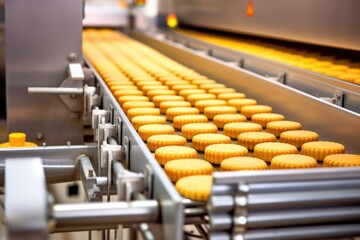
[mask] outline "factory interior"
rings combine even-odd
[[[360,240],[360,0],[60,0],[0,0],[0,239],[17,240],[21,239],[184,240],[208,239],[215,240]]]

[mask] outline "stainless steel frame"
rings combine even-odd
[[[253,0],[254,12],[254,16],[250,17],[247,14],[247,8],[250,0],[227,0],[226,3],[221,0],[180,0],[175,2],[175,10],[180,22],[201,27],[255,35],[288,40],[335,47],[360,51],[360,31],[359,27],[360,17],[357,13],[360,8],[360,2],[356,0],[342,0],[341,2],[336,0],[294,0],[290,1],[286,0]]]
[[[272,106],[274,111],[285,115],[288,120],[295,120],[303,124],[303,129],[313,130],[318,132],[322,140],[335,141],[344,144],[348,153],[359,153],[360,145],[360,141],[357,137],[360,133],[360,115],[332,104],[326,102],[307,94],[249,71],[241,68],[237,65],[223,61],[198,51],[194,50],[183,45],[166,39],[162,36],[156,36],[132,31],[131,36],[140,41],[156,49],[162,53],[183,64],[209,77],[245,93],[249,98],[254,98],[260,103]]]

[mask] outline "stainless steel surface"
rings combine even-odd
[[[238,67],[259,74],[264,77],[277,79],[282,75],[284,78],[282,84],[319,98],[332,99],[336,93],[343,93],[344,97],[341,102],[341,106],[357,113],[360,113],[360,86],[352,83],[347,82],[310,71],[298,68],[293,66],[270,60],[227,48],[219,46],[196,39],[174,31],[168,31],[162,33],[166,39],[183,44],[187,47],[193,49],[199,53],[206,54],[210,56],[223,61],[235,67]]]
[[[89,228],[96,229],[100,228],[101,229],[107,228],[112,229],[116,228],[120,224],[126,224],[148,222],[154,222],[158,220],[159,214],[159,208],[157,200],[145,200],[143,201],[121,202],[108,202],[85,204],[87,203],[69,204],[57,204],[53,205],[50,215],[56,224],[54,232],[63,231],[68,228],[80,230],[89,230]]]
[[[6,191],[4,204],[7,232],[7,239],[13,240],[24,239],[48,239],[47,212],[47,197],[45,177],[42,165],[42,159],[37,157],[27,157],[25,158],[6,158],[5,161],[6,169],[5,180],[5,191]]]
[[[31,1],[21,0],[9,1],[5,5],[6,17],[5,15],[6,33],[5,37],[6,43],[6,75],[8,132],[19,131],[27,133],[28,140],[34,142],[41,143],[45,141],[48,145],[63,144],[69,141],[75,144],[83,143],[83,129],[81,118],[75,119],[74,115],[61,100],[58,96],[34,95],[28,95],[26,87],[58,87],[67,78],[68,56],[71,52],[77,56],[77,61],[80,62],[82,54],[81,48],[82,42],[82,16],[83,0],[66,0],[62,1],[50,0],[37,0]],[[42,139],[37,139],[39,135],[43,135]]]
[[[320,0],[316,1],[308,0],[275,0],[271,1],[265,0],[261,0],[253,1],[254,11],[254,17],[247,16],[247,7],[250,1],[229,0],[225,3],[220,0],[181,0],[175,2],[175,9],[181,23],[185,23],[195,26],[256,35],[322,45],[355,50],[360,50],[360,27],[359,29],[360,16],[356,13],[360,7],[360,2],[356,0],[344,0],[340,2],[336,0]]]
[[[315,239],[330,239],[347,236],[356,236],[360,234],[360,224],[354,223],[355,224],[332,225],[310,226],[301,227],[297,228],[278,228],[258,230],[250,230],[243,234],[235,234],[231,239],[238,240],[261,240],[265,239],[270,240],[282,240]]]
[[[82,95],[83,93],[83,88],[65,88],[47,87],[28,87],[28,93],[33,94],[58,94],[56,95],[65,94],[69,94]]]
[[[77,166],[77,162],[79,158],[83,155],[87,156],[94,160],[96,157],[96,147],[86,146],[63,146],[61,147],[43,147],[23,149],[17,149],[15,150],[10,148],[6,149],[5,148],[0,151],[0,186],[3,186],[4,182],[5,168],[5,158],[10,158],[39,157],[43,160],[43,166],[46,177],[47,183],[56,183],[76,180],[80,178]]]
[[[103,103],[104,109],[110,111],[114,108],[114,113],[110,122],[115,122],[115,120],[119,118],[122,122],[121,127],[121,140],[126,136],[129,140],[130,171],[137,173],[146,173],[148,167],[151,168],[153,174],[152,183],[152,198],[158,200],[161,208],[161,224],[150,224],[149,226],[151,230],[155,235],[155,239],[183,239],[183,228],[184,221],[182,199],[166,175],[163,170],[155,160],[145,144],[139,136],[122,110],[116,100],[99,75],[95,73],[96,76],[99,80],[100,92],[103,96]],[[87,61],[88,65],[91,66]]]
[[[100,189],[98,185],[100,185],[97,177],[96,176],[95,170],[92,165],[90,160],[87,156],[83,156],[79,158],[80,164],[80,175],[82,182],[82,183],[87,201],[92,202],[100,202],[102,201],[102,197]],[[106,180],[105,185],[107,182],[107,177]]]
[[[274,112],[280,113],[285,115],[287,119],[301,122],[303,129],[316,131],[320,136],[320,140],[325,140],[339,142],[346,146],[346,152],[351,153],[358,153],[360,148],[360,139],[356,138],[360,133],[360,114],[354,113],[323,101],[294,89],[272,81],[266,78],[223,62],[219,60],[167,41],[158,41],[154,37],[136,32],[132,32],[131,36],[156,49],[162,53],[203,74],[246,94],[250,98],[254,98],[260,103],[272,106]]]

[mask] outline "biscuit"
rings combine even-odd
[[[262,126],[258,124],[254,123],[244,122],[235,122],[231,123],[228,123],[224,125],[223,129],[223,133],[227,136],[232,137],[230,138],[237,139],[238,135],[245,132],[261,132],[262,130]]]
[[[117,90],[113,92],[114,97],[117,98],[124,96],[143,96],[143,92],[139,90],[132,89],[129,89],[125,90]]]
[[[166,124],[166,120],[164,117],[160,116],[144,115],[140,115],[142,116],[136,116],[131,119],[131,122],[135,129],[136,130],[138,130],[141,126],[149,124]]]
[[[308,142],[303,144],[301,148],[301,154],[313,157],[314,158],[318,161],[323,161],[326,156],[334,154],[341,154],[345,153],[345,146],[339,143],[327,141],[316,141],[312,142]]]
[[[155,158],[159,164],[163,166],[164,165],[169,161],[177,159],[193,158],[197,158],[198,154],[196,150],[190,147],[184,146],[165,146],[157,149],[156,148],[155,154]]]
[[[220,165],[220,170],[223,171],[231,171],[250,170],[265,170],[268,168],[266,162],[258,158],[250,157],[232,157],[223,160]]]
[[[183,125],[181,129],[181,135],[185,137],[186,139],[191,140],[195,135],[203,133],[217,133],[218,131],[217,127],[213,124],[209,123],[188,123],[190,124]]]
[[[175,91],[171,90],[149,90],[147,93],[147,95],[151,101],[154,98],[152,97],[163,95],[176,95]]]
[[[131,101],[124,103],[122,106],[123,111],[124,111],[126,114],[129,109],[138,108],[154,108],[154,103],[145,101]]]
[[[211,175],[193,175],[195,176],[190,176],[184,177],[178,180],[176,183],[175,187],[181,196],[188,198],[195,201],[207,201],[211,192],[212,184],[212,179],[213,179]]]
[[[240,114],[221,114],[214,116],[213,121],[213,122],[217,127],[221,129],[223,128],[225,124],[235,122],[246,122],[247,120],[248,119],[244,116]]]
[[[160,103],[160,112],[164,114],[166,113],[167,109],[175,107],[191,107],[191,104],[189,102],[185,101],[174,101],[170,100],[168,101],[164,101]]]
[[[206,84],[202,84],[198,87],[201,89],[203,89],[207,91],[207,92],[211,89],[227,88],[226,87],[224,84],[212,83],[204,83]]]
[[[333,154],[325,157],[323,163],[323,167],[360,167],[360,155],[352,154]]]
[[[123,97],[119,97],[117,100],[121,106],[126,102],[135,101],[140,101],[147,102],[150,100],[145,96],[121,96]]]
[[[285,120],[285,119],[284,115],[280,114],[272,113],[258,113],[253,115],[252,114],[251,120],[252,122],[260,124],[264,128],[266,128],[267,123],[274,121],[278,121]]]
[[[146,85],[141,88],[141,89],[146,96],[148,92],[148,91],[153,90],[166,90],[170,89],[166,86],[162,85]]]
[[[226,106],[227,104],[227,102],[223,100],[213,99],[209,99],[211,100],[204,100],[196,101],[195,103],[195,107],[199,109],[200,112],[204,112],[204,110],[206,107],[215,106]]]
[[[203,89],[182,89],[184,90],[180,90],[178,94],[186,99],[187,99],[188,96],[192,94],[206,93],[207,92]]]
[[[218,99],[227,101],[233,99],[243,99],[247,96],[246,95],[242,93],[232,92],[230,93],[221,93],[217,95],[217,97]]]
[[[196,102],[201,100],[216,99],[216,96],[213,94],[203,93],[199,93],[197,94],[191,94],[187,96],[186,100],[190,102],[192,106],[194,106]]]
[[[264,132],[245,132],[238,135],[237,140],[238,144],[243,146],[250,150],[253,150],[256,145],[260,143],[269,142],[276,142],[276,136],[272,134]]]
[[[168,108],[166,112],[166,117],[169,121],[173,121],[174,117],[184,115],[196,115],[200,113],[198,109],[193,107],[174,107],[172,108]]]
[[[293,121],[272,121],[274,122],[269,122],[266,126],[266,131],[273,134],[277,137],[280,137],[280,134],[283,132],[293,130],[301,130],[302,126],[300,123]]]
[[[180,96],[172,95],[161,95],[157,96],[154,96],[152,100],[157,108],[158,107],[159,107],[162,102],[169,101],[184,101],[184,98]]]
[[[159,148],[165,146],[184,146],[187,144],[187,140],[183,137],[178,135],[168,134],[162,134],[158,135],[154,135],[148,138],[147,141],[147,145],[149,149],[149,150],[153,152]]]
[[[172,126],[164,124],[149,124],[147,125],[143,125],[138,128],[138,133],[140,137],[141,137],[143,141],[147,141],[147,139],[151,136],[161,134],[175,134],[175,130]]]
[[[245,156],[248,154],[248,150],[244,147],[236,144],[214,144],[206,147],[204,153],[204,159],[213,164],[220,164],[224,159],[232,157],[238,157]]]
[[[245,116],[250,119],[252,116],[252,115],[260,113],[270,113],[272,112],[272,108],[270,106],[262,105],[255,105],[251,106],[245,106],[241,108],[241,114]]]
[[[221,134],[211,133],[204,133],[206,134],[201,134],[195,135],[192,139],[192,145],[196,150],[200,151],[204,151],[206,147],[213,144],[226,143],[231,143],[231,139],[227,136]]]
[[[207,79],[196,79],[198,80],[193,80],[192,79],[191,84],[196,84],[194,85],[200,86],[204,84],[216,84],[215,80]]]
[[[211,175],[212,173],[212,165],[206,161],[198,159],[180,159],[176,160],[173,160],[166,163],[164,168],[165,172],[172,182],[177,182],[180,178],[188,176],[199,175]]]
[[[223,114],[235,114],[237,113],[237,109],[235,107],[229,106],[209,106],[204,109],[204,115],[208,117],[208,119],[213,119],[216,115]]]
[[[317,161],[312,157],[307,156],[299,154],[285,154],[283,155],[279,155],[274,157],[271,161],[271,166],[270,164],[271,169],[289,169],[308,168],[316,168],[317,166]]]
[[[236,91],[235,89],[231,88],[212,88],[210,89],[206,92],[213,94],[215,94],[217,97],[219,94],[226,93],[235,93]]]
[[[122,90],[135,90],[139,89],[135,86],[131,85],[114,85],[110,87],[110,90],[114,95],[115,91]]]
[[[179,129],[183,128],[181,127],[183,126],[190,123],[206,123],[208,122],[208,118],[206,116],[202,115],[198,114],[200,115],[183,115],[177,116],[173,118],[173,124],[174,128]]]
[[[132,108],[134,109],[130,109],[127,111],[127,115],[130,121],[133,117],[138,116],[143,116],[147,115],[158,116],[160,115],[160,110],[156,108]]]
[[[255,105],[257,104],[257,101],[253,99],[244,98],[242,99],[231,99],[227,101],[229,102],[227,102],[229,106],[233,106],[236,107],[239,112],[241,111],[242,107],[246,106]]]
[[[319,140],[319,136],[316,132],[304,130],[294,130],[290,131],[282,132],[280,135],[280,142],[291,144],[297,147],[297,148],[301,148],[302,145],[307,142],[317,141]]]
[[[264,143],[261,143],[257,144],[254,148],[254,157],[260,158],[261,159],[267,162],[271,162],[271,159],[276,156],[286,154],[297,154],[298,152],[296,147],[292,145],[284,143],[272,142],[268,142]]]
[[[187,89],[197,89],[199,88],[195,85],[189,84],[185,84],[187,85],[175,85],[171,87],[173,88],[170,88],[176,92],[176,94],[179,94],[180,91]]]

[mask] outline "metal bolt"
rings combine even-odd
[[[93,177],[94,176],[93,171],[94,170],[90,169],[88,171],[88,175],[89,177]]]
[[[76,99],[77,97],[77,95],[73,94],[71,94],[70,97],[72,99]]]
[[[69,62],[75,62],[77,58],[77,57],[76,53],[72,52],[70,53],[69,53],[67,57]]]
[[[38,140],[42,140],[44,138],[43,133],[39,132],[37,133],[36,134],[36,139]]]
[[[74,112],[70,114],[70,118],[72,122],[77,122],[78,121],[80,117],[78,113],[76,113]]]

